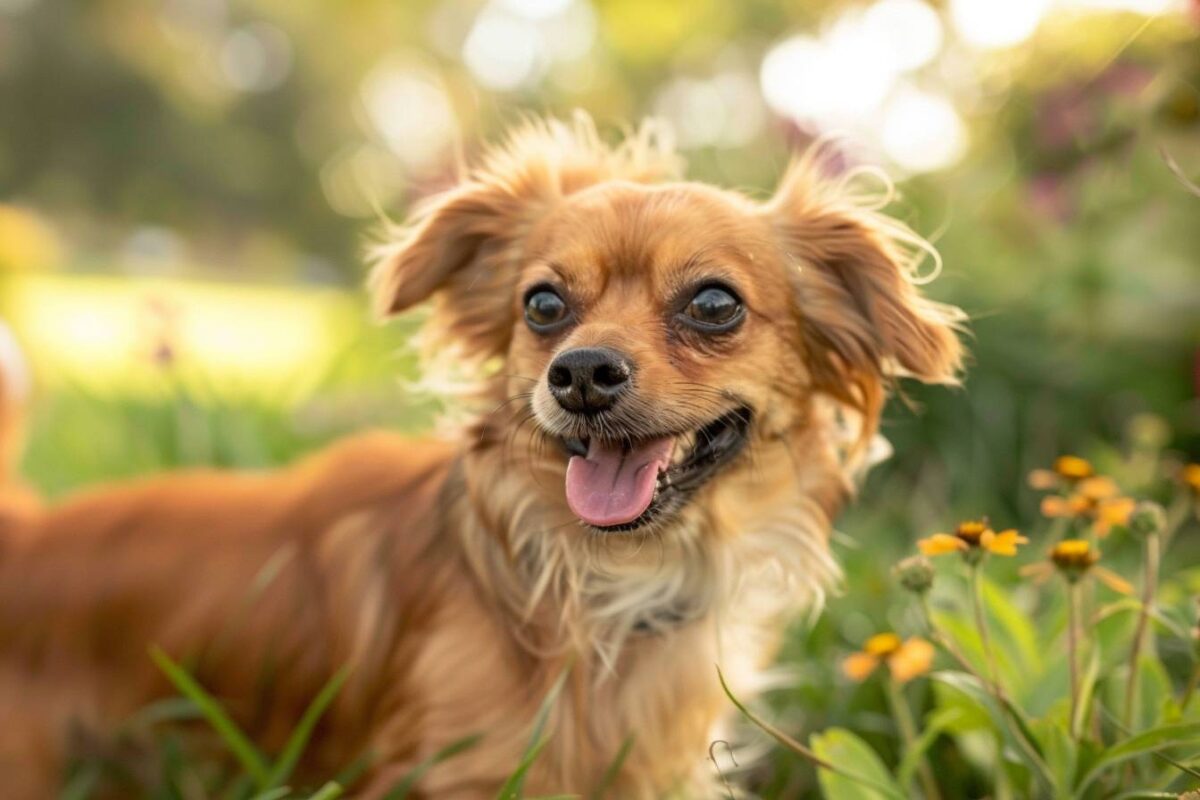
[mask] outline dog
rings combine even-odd
[[[278,473],[245,475],[199,472],[92,490],[41,509],[26,504],[0,524],[0,765],[8,798],[48,798],[81,752],[125,760],[127,778],[155,768],[118,734],[136,711],[175,692],[147,653],[155,646],[186,667],[266,753],[278,753],[304,708],[340,668],[348,677],[315,731],[292,783],[313,786],[367,753],[367,769],[351,796],[378,800],[417,766],[451,744],[478,733],[474,745],[422,773],[417,797],[492,798],[523,757],[539,708],[547,708],[545,744],[525,778],[530,794],[605,792],[617,798],[704,797],[714,778],[705,756],[730,716],[715,665],[744,698],[760,688],[789,615],[814,607],[839,576],[827,544],[832,522],[849,497],[887,396],[901,377],[954,384],[962,368],[961,311],[923,298],[914,272],[923,241],[831,174],[820,148],[791,165],[766,201],[680,178],[681,163],[665,132],[649,123],[607,146],[587,118],[526,122],[452,187],[430,198],[380,247],[369,283],[377,311],[385,318],[432,300],[421,340],[430,373],[456,381],[474,414],[454,435],[412,442],[384,432],[360,435]]]

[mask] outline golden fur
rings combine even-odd
[[[415,764],[464,735],[483,733],[480,744],[428,773],[418,786],[422,798],[490,798],[521,757],[537,707],[561,674],[567,681],[550,717],[552,737],[526,782],[530,793],[589,792],[631,734],[636,740],[610,796],[641,799],[698,794],[713,780],[705,756],[728,713],[713,664],[744,694],[760,688],[787,614],[814,606],[838,575],[826,544],[832,521],[848,495],[862,444],[873,434],[889,382],[897,375],[952,382],[960,363],[955,310],[922,299],[912,276],[920,240],[822,175],[820,154],[795,163],[768,202],[678,179],[680,162],[661,132],[648,125],[610,149],[583,118],[526,125],[453,188],[429,200],[381,249],[371,283],[379,312],[388,315],[434,299],[423,342],[438,364],[469,380],[476,418],[448,441],[405,442],[384,433],[354,438],[283,472],[267,475],[191,474],[90,491],[57,506],[0,517],[0,763],[8,798],[45,798],[73,756],[105,754],[148,781],[154,768],[121,723],[171,689],[146,654],[156,644],[185,664],[269,753],[277,751],[305,705],[340,665],[352,666],[351,678],[317,731],[297,781],[324,779],[365,752],[373,764],[353,796],[377,799]],[[566,458],[556,443],[575,426],[546,394],[544,374],[552,355],[572,346],[617,346],[639,365],[620,436],[695,428],[728,411],[733,397],[754,411],[749,445],[678,513],[634,534],[599,534],[581,526],[562,497]],[[676,331],[663,321],[665,303],[695,278],[715,275],[737,284],[749,313],[742,328],[717,342]],[[557,336],[536,336],[522,322],[522,292],[547,278],[565,283],[581,306],[577,323]],[[15,428],[2,427],[0,445],[14,447]],[[16,409],[7,404],[0,425],[15,423]],[[203,747],[202,725],[186,730]]]

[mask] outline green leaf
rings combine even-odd
[[[929,676],[931,680],[952,687],[970,700],[973,705],[985,713],[993,729],[1002,734],[1007,729],[1002,716],[1003,712],[997,705],[989,692],[976,677],[967,673],[951,670],[932,672]],[[1028,721],[1024,720],[1027,726]]]
[[[1042,782],[1048,785],[1053,783],[1041,753],[1037,751],[1038,740],[1031,729],[1029,718],[1020,707],[1010,702],[1005,707],[1007,711],[999,707],[991,694],[975,676],[958,671],[940,671],[929,674],[930,679],[953,688],[972,700],[972,704],[985,710],[991,722],[991,726],[1001,741],[1009,745],[1009,750],[1019,755],[1023,765]],[[1003,763],[996,764],[998,770],[1003,768]],[[1015,737],[1021,737],[1024,741],[1017,741]]]
[[[1083,798],[1087,788],[1107,769],[1136,757],[1176,746],[1181,746],[1200,739],[1200,723],[1189,723],[1177,725],[1163,726],[1133,736],[1118,744],[1103,751],[1090,768],[1077,787],[1076,797]]]
[[[281,785],[290,777],[301,757],[315,727],[329,706],[339,693],[350,673],[350,668],[346,666],[338,670],[329,680],[310,704],[286,743],[268,778],[268,786],[274,787]]]
[[[897,769],[897,783],[901,786],[910,786],[922,758],[940,735],[955,728],[959,724],[966,712],[957,706],[937,710],[926,717],[921,734],[906,751]]]
[[[1135,613],[1140,612],[1142,605],[1140,599],[1131,597],[1124,597],[1104,606],[1095,614],[1094,618],[1098,623],[1112,616],[1123,613]],[[1153,606],[1147,611],[1151,617],[1176,637],[1185,640],[1190,638],[1186,623],[1182,624],[1169,616],[1167,612],[1157,607]]]
[[[344,793],[344,789],[338,784],[332,781],[327,783],[318,791],[309,797],[309,800],[334,800],[339,797]]]
[[[1078,751],[1073,740],[1065,728],[1063,721],[1056,719],[1041,719],[1031,722],[1031,729],[1037,737],[1045,760],[1051,772],[1056,796],[1061,797],[1069,796],[1078,764]]]
[[[1070,729],[1077,740],[1085,728],[1087,720],[1091,718],[1091,711],[1100,668],[1100,660],[1097,649],[1093,648],[1087,669],[1080,682],[1079,695],[1075,708],[1075,716],[1070,721]]]
[[[157,646],[151,646],[150,651],[151,658],[180,692],[194,702],[210,725],[221,737],[249,775],[261,789],[269,788],[269,772],[267,762],[247,737],[213,697],[207,693],[191,675]]]
[[[483,738],[482,734],[474,734],[455,741],[434,753],[433,755],[419,763],[394,785],[384,797],[384,800],[404,800],[411,792],[420,779],[434,766],[472,748]]]
[[[1139,660],[1137,711],[1135,724],[1138,729],[1145,730],[1164,722],[1164,713],[1173,699],[1173,692],[1170,679],[1160,660],[1153,655],[1143,654]]]
[[[812,749],[828,764],[853,765],[854,778],[842,771],[818,767],[818,778],[823,795],[830,800],[878,800],[882,798],[903,798],[906,794],[873,750],[857,736],[848,730],[840,728],[832,728],[811,737]]]
[[[987,579],[983,579],[983,590],[984,604],[993,625],[993,645],[1004,673],[1003,677],[1024,684],[1033,676],[1040,674],[1043,668],[1042,650],[1030,614],[1017,607],[1012,600],[1012,593],[998,587]]]
[[[887,783],[877,783],[869,776],[861,774],[829,761],[753,713],[733,694],[725,680],[719,665],[717,669],[719,681],[726,696],[747,719],[788,749],[810,761],[820,769],[825,769],[838,774],[847,779],[877,790],[885,796],[894,797],[901,800],[905,795],[896,787],[889,774]]]
[[[947,730],[955,735],[981,731],[993,732],[995,728],[990,711],[973,695],[944,682],[930,681],[937,708],[956,711],[956,715]]]

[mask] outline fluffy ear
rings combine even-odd
[[[791,165],[777,192],[764,208],[798,272],[796,276],[798,310],[814,375],[820,389],[861,410],[871,421],[881,408],[886,381],[894,377],[907,376],[934,383],[956,383],[963,352],[956,332],[964,316],[959,309],[930,301],[920,294],[914,270],[927,255],[937,256],[930,245],[899,222],[876,211],[880,203],[870,205],[847,195],[846,180],[836,181],[822,175],[823,154],[817,151]]]
[[[603,144],[591,119],[579,113],[572,122],[536,121],[527,123],[510,136],[506,144],[487,153],[480,164],[459,185],[427,200],[405,224],[389,232],[390,242],[379,248],[369,283],[378,315],[390,316],[434,296],[433,339],[457,345],[470,357],[481,361],[506,351],[512,327],[513,296],[522,258],[521,243],[528,230],[558,199],[598,182],[615,179],[649,182],[676,175],[679,162],[662,130],[650,124],[629,135],[618,147]]]

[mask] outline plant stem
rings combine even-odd
[[[991,646],[989,631],[984,610],[980,565],[974,564],[969,567],[969,580],[971,588],[971,601],[975,624],[979,634],[986,667],[988,672],[988,681],[994,694],[999,690],[998,673],[994,653]]]
[[[1156,596],[1160,550],[1159,536],[1155,531],[1145,536],[1144,550],[1142,601],[1130,650],[1124,709],[1122,720],[1124,727],[1129,730],[1136,730],[1133,721],[1139,685],[1140,659],[1146,637],[1151,608]]]
[[[883,678],[887,697],[892,714],[896,721],[907,753],[914,749],[917,737],[915,724],[908,704],[904,696],[902,687],[888,675]],[[930,800],[939,800],[940,794],[935,778],[923,753],[917,763],[917,771],[922,787],[924,797]]]
[[[1068,619],[1067,628],[1068,650],[1068,660],[1070,684],[1070,723],[1071,733],[1077,740],[1080,736],[1080,732],[1076,729],[1077,707],[1079,701],[1078,646],[1078,620],[1079,613],[1078,604],[1078,583],[1067,580],[1067,607]]]
[[[1196,661],[1190,676],[1180,700],[1180,713],[1186,713],[1195,692],[1200,682],[1200,661]]]

